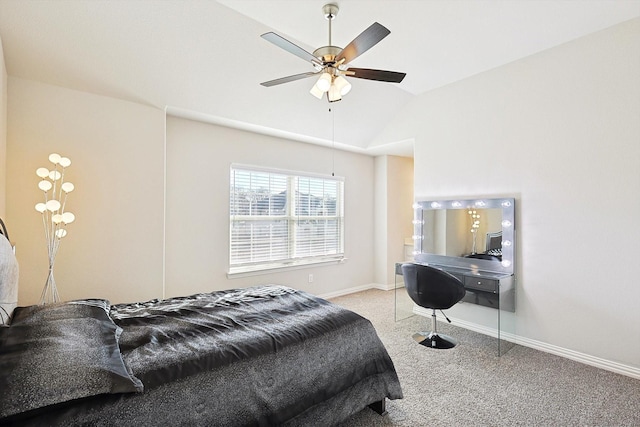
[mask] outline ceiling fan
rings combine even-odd
[[[344,48],[333,46],[331,39],[331,22],[337,15],[339,8],[337,4],[327,4],[323,6],[324,15],[329,22],[329,45],[318,48],[311,54],[295,44],[273,32],[269,32],[260,36],[264,39],[310,63],[316,71],[297,74],[261,83],[262,86],[269,87],[314,76],[320,76],[310,92],[320,100],[325,93],[329,102],[338,101],[351,90],[351,85],[344,76],[385,82],[400,83],[405,77],[406,73],[392,71],[349,67],[349,63],[375,45],[390,33],[388,29],[376,22],[366,29]]]

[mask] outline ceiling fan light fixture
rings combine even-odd
[[[340,89],[334,84],[332,84],[328,92],[328,98],[329,102],[333,102],[340,101],[342,98],[340,91]]]
[[[351,90],[352,86],[343,76],[339,76],[334,79],[334,81],[333,85],[336,86],[339,91],[340,95],[343,96],[347,94]]]
[[[310,92],[312,95],[319,99],[322,99],[324,92],[322,91],[314,84],[311,89]]]
[[[332,76],[327,72],[323,72],[318,80],[315,85],[322,93],[329,91],[330,88],[332,84]]]

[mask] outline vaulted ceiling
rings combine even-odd
[[[340,102],[329,104],[308,94],[315,77],[268,88],[259,85],[264,81],[314,70],[309,64],[259,37],[272,30],[310,52],[328,43],[328,24],[321,7],[330,0],[271,1],[261,0],[141,0],[123,1],[101,0],[0,0],[0,34],[8,75],[168,109],[170,113],[318,144],[334,143],[353,150],[373,153],[410,154],[410,148],[400,143],[368,150],[369,143],[406,104],[421,94],[630,19],[640,16],[640,0],[423,0],[335,0],[341,10],[332,24],[332,44],[343,47],[375,21],[390,29],[390,35],[353,61],[352,66],[407,72],[407,76],[400,85],[350,78],[353,88]]]

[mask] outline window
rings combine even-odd
[[[231,169],[230,184],[230,274],[338,260],[344,256],[344,235],[343,182],[341,178],[308,175],[233,165]]]

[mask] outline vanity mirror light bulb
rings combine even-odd
[[[502,266],[507,267],[511,266],[511,261],[509,260],[504,260],[501,262]]]
[[[418,203],[414,203],[412,206],[413,209],[419,209],[421,207]]]
[[[511,221],[507,220],[503,220],[505,221],[502,221],[501,225],[504,227],[510,227],[512,225]]]
[[[432,202],[431,205],[432,208],[437,209],[441,207],[441,204],[437,202]]]
[[[511,202],[507,200],[506,200],[501,203],[501,205],[504,207],[509,207],[511,206]]]
[[[453,207],[457,208],[462,206],[462,204],[460,202],[456,201],[454,202],[452,202],[452,207]]]
[[[502,240],[502,245],[507,247],[511,246],[512,242],[509,240],[504,240],[503,242]]]
[[[412,238],[414,240],[423,240],[423,236],[419,235],[413,235]]]

